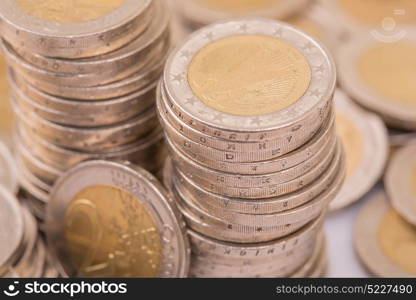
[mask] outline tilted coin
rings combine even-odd
[[[0,220],[1,224],[0,229],[0,239],[1,243],[0,252],[0,275],[6,272],[15,258],[15,254],[19,247],[22,241],[24,232],[24,220],[19,205],[18,200],[8,191],[4,187],[0,186],[0,201],[2,209],[0,211]]]
[[[256,19],[244,19],[219,23],[202,29],[192,36],[170,56],[164,74],[164,86],[171,108],[181,119],[207,135],[226,138],[230,140],[246,142],[268,140],[281,136],[289,136],[296,133],[299,137],[294,143],[293,150],[308,140],[312,132],[316,132],[328,114],[335,85],[335,71],[333,62],[324,49],[316,41],[291,27],[275,21]],[[227,70],[230,65],[235,66],[231,75]]]
[[[416,90],[412,84],[407,84],[415,78],[416,72],[412,66],[416,63],[413,53],[416,49],[416,38],[412,32],[408,31],[404,37],[396,41],[387,43],[375,38],[369,38],[365,35],[358,35],[352,40],[338,49],[338,60],[340,84],[351,97],[365,107],[379,114],[390,126],[402,129],[416,129]]]
[[[391,200],[391,204],[398,213],[409,222],[416,226],[416,144],[410,145],[398,151],[393,158],[388,167],[385,178],[385,184],[388,195]]]
[[[362,210],[357,221],[355,233],[355,245],[358,253],[362,261],[368,268],[374,274],[381,277],[415,277],[416,273],[416,260],[414,255],[414,251],[416,244],[416,227],[405,221],[397,212],[392,209],[384,192],[380,192],[371,199]]]
[[[7,146],[0,140],[0,186],[3,186],[13,193],[17,192],[18,185],[17,180],[17,171],[14,158],[11,152]]]
[[[90,161],[77,166],[66,173],[56,184],[51,194],[51,201],[48,207],[47,228],[48,239],[61,274],[66,276],[101,277],[182,277],[187,276],[190,252],[183,222],[174,204],[157,180],[147,172],[130,164],[101,161]]]
[[[261,17],[279,19],[283,19],[295,14],[302,10],[313,1],[307,0],[283,0],[279,1],[271,0],[256,0],[234,1],[225,0],[220,1],[216,0],[184,0],[179,1],[178,10],[185,20],[194,27],[200,27],[218,21],[235,17]]]
[[[16,0],[4,0],[0,10],[0,16],[3,21],[1,31],[4,38],[15,47],[21,47],[45,56],[58,57],[88,57],[110,52],[123,46],[131,41],[146,29],[150,20],[153,7],[153,2],[149,0],[114,0],[105,2],[94,3],[69,2],[64,0],[50,1]]]
[[[376,183],[380,178],[384,170],[387,159],[388,151],[388,145],[387,130],[381,119],[376,115],[366,112],[356,105],[341,91],[337,91],[335,96],[337,116],[337,130],[346,151],[347,165],[347,173],[346,180],[341,191],[336,198],[331,204],[331,209],[334,210],[347,206],[358,200],[368,192]]]
[[[132,71],[140,69],[148,61],[147,56],[150,54],[157,53],[160,47],[169,36],[167,28],[168,28],[169,12],[166,8],[164,0],[152,0],[155,6],[152,19],[147,29],[131,42],[123,47],[109,53],[89,58],[77,59],[62,59],[54,57],[40,55],[36,53],[23,51],[26,49],[18,47],[12,49],[25,61],[44,70],[61,74],[61,76],[70,74],[77,75],[79,79],[85,78],[87,82],[89,77],[111,77],[104,79],[103,84],[107,80],[117,80],[117,76],[121,75],[126,76],[126,70]],[[120,73],[114,77],[112,77],[115,73]]]

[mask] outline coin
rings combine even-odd
[[[17,171],[13,155],[11,153],[8,147],[0,140],[0,186],[3,186],[13,193],[16,193],[18,186],[17,175]]]
[[[388,195],[395,210],[404,218],[409,222],[416,225],[416,149],[416,145],[409,145],[398,151],[393,158],[388,167],[385,178],[385,184]]]
[[[277,22],[251,19],[219,23],[207,27],[192,36],[169,58],[164,74],[165,89],[172,109],[181,119],[207,135],[228,137],[232,134],[233,141],[255,141],[268,140],[282,135],[292,137],[297,132],[298,138],[293,140],[293,149],[305,142],[318,129],[322,119],[326,117],[331,100],[335,81],[334,67],[331,59],[319,44],[292,28]],[[227,56],[240,66],[230,78],[242,78],[238,85],[246,88],[234,88],[238,81],[226,80],[222,71],[206,75],[213,79],[204,81],[214,83],[211,90],[222,90],[216,95],[204,94],[207,88],[205,84],[200,87],[203,72],[202,55],[207,55],[206,59],[211,59],[215,62],[220,54],[224,60]],[[238,49],[245,49],[252,39],[259,39],[269,45],[267,49],[275,49],[280,58],[271,63],[273,56],[260,57],[255,45],[248,47],[244,56]],[[261,86],[265,84],[261,91],[262,103],[279,102],[278,106],[259,105],[250,101],[257,86]],[[281,94],[281,98],[278,102],[273,96],[272,89],[287,85],[291,87],[290,92]],[[285,76],[285,72],[280,73],[279,64],[287,64],[290,74],[303,74],[299,77]],[[249,72],[244,68],[250,65],[258,67],[260,77],[256,76],[254,71]],[[233,100],[226,98],[222,99],[228,90],[239,96]],[[260,64],[266,64],[270,70],[266,73]],[[211,48],[221,52],[212,57]],[[225,43],[225,49],[222,54],[220,44]],[[247,117],[252,108],[255,111],[251,117]],[[223,65],[218,65],[218,70],[225,70]],[[274,74],[272,81],[266,74]],[[247,54],[250,59],[242,63]],[[193,61],[197,55],[201,60]],[[233,103],[235,99],[240,99],[238,103]],[[287,57],[287,53],[291,53],[292,57]],[[290,52],[282,52],[285,48]],[[234,107],[242,107],[235,111]],[[293,57],[297,57],[296,63]],[[189,86],[188,81],[193,83]]]
[[[366,36],[357,36],[346,44],[339,48],[337,55],[338,59],[340,84],[353,99],[369,109],[379,114],[392,127],[411,130],[416,128],[416,104],[414,96],[416,92],[408,82],[414,78],[414,70],[411,66],[414,58],[412,54],[415,50],[415,37],[409,32],[402,39],[392,42],[386,43],[375,38],[369,38]]]
[[[371,272],[380,277],[414,277],[416,273],[416,262],[413,255],[414,251],[416,234],[415,227],[402,219],[398,213],[392,209],[384,192],[380,192],[371,199],[363,209],[358,218],[356,227],[355,238],[356,249],[361,259]]]
[[[8,191],[4,187],[0,186],[0,197],[1,205],[0,216],[1,228],[3,229],[0,233],[0,238],[2,242],[2,246],[0,248],[0,274],[5,273],[11,265],[22,242],[24,231],[24,222],[17,199]]]
[[[347,177],[342,189],[336,198],[331,204],[331,209],[334,210],[347,206],[358,200],[368,192],[376,183],[380,178],[384,170],[388,154],[388,145],[387,130],[384,124],[380,118],[363,110],[352,102],[343,92],[337,91],[335,96],[337,116],[337,127],[339,135],[345,147],[347,160]]]
[[[2,54],[0,54],[0,97],[3,99],[0,102],[0,138],[7,142],[10,137],[12,131],[13,125],[13,115],[11,107],[8,101],[4,101],[7,99],[9,92],[9,87],[7,83],[6,66],[5,61]]]
[[[112,0],[110,7],[101,2],[92,2],[88,3],[60,1],[42,1],[42,2],[26,0],[5,0],[0,10],[0,16],[3,21],[2,34],[7,41],[16,47],[24,47],[28,52],[32,51],[48,57],[65,57],[70,58],[94,56],[115,50],[127,44],[145,30],[149,22],[153,6],[151,0],[123,0]],[[68,15],[68,11],[73,12]]]
[[[92,161],[81,164],[67,172],[56,184],[52,192],[47,221],[48,239],[52,247],[55,260],[58,264],[60,273],[69,276],[96,277],[182,277],[187,275],[189,260],[189,252],[187,239],[179,213],[162,187],[153,176],[141,169],[130,164],[101,161]],[[95,176],[98,172],[101,176]]]
[[[178,8],[179,12],[192,27],[198,27],[218,21],[235,17],[262,17],[278,19],[283,19],[292,15],[302,10],[313,1],[305,0],[287,0],[279,1],[267,0],[255,1],[251,0],[239,1],[198,0],[193,0],[189,1],[180,1]]]

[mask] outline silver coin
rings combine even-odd
[[[291,132],[304,131],[305,137],[319,128],[326,115],[331,102],[335,84],[335,69],[334,64],[327,52],[317,42],[291,27],[275,21],[258,19],[245,19],[218,23],[207,27],[194,34],[170,56],[164,74],[164,81],[167,97],[174,112],[186,122],[198,130],[212,136],[228,136],[232,133],[235,141],[259,141],[272,139],[279,136],[287,136]],[[237,116],[220,112],[207,106],[195,96],[186,78],[189,65],[195,53],[213,41],[235,35],[264,35],[281,39],[299,49],[303,49],[303,53],[308,60],[312,70],[312,80],[308,90],[302,98],[285,110],[264,116],[252,117]],[[313,123],[313,126],[304,127],[303,125]]]
[[[184,224],[178,211],[165,191],[155,178],[145,171],[130,164],[125,164],[102,161],[91,161],[77,166],[66,173],[56,184],[51,194],[51,201],[48,207],[47,228],[48,241],[52,248],[54,256],[59,268],[60,273],[69,276],[76,274],[80,271],[76,269],[67,256],[69,250],[61,238],[65,231],[65,216],[71,207],[73,201],[80,192],[90,188],[107,186],[127,192],[132,196],[132,201],[137,201],[139,205],[144,207],[150,214],[156,226],[155,230],[160,234],[160,241],[163,241],[161,251],[162,258],[159,277],[183,277],[187,275],[189,264],[189,257],[190,251],[184,229]],[[138,217],[128,204],[120,200],[120,205],[130,212],[125,218],[133,218],[140,223]],[[126,237],[136,243],[135,237],[130,237]],[[138,242],[144,242],[140,238]]]
[[[68,23],[56,16],[56,22],[51,22],[54,16],[53,7],[47,7],[51,13],[50,17],[43,12],[42,18],[32,15],[37,11],[32,7],[23,8],[14,0],[4,0],[0,9],[0,16],[3,21],[1,31],[4,38],[15,47],[23,47],[29,52],[35,52],[45,56],[73,58],[93,56],[113,51],[130,42],[146,29],[151,18],[153,7],[151,0],[124,0],[119,8],[115,7],[111,12],[95,19],[78,22],[72,20]],[[67,9],[71,9],[70,3]]]

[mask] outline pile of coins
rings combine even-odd
[[[47,251],[43,241],[39,234],[36,221],[28,209],[20,205],[16,198],[4,188],[0,186],[0,224],[2,229],[0,233],[0,241],[7,241],[2,244],[0,250],[0,277],[57,277],[58,275],[48,258]]]
[[[30,205],[37,217],[44,219],[44,209],[52,185],[67,169],[83,161],[98,158],[127,160],[135,162],[156,173],[162,168],[164,155],[163,138],[154,108],[155,88],[170,47],[169,15],[163,0],[138,0],[113,1],[100,4],[86,4],[80,7],[72,1],[51,1],[39,8],[34,2],[5,0],[0,9],[0,16],[2,20],[1,33],[3,37],[2,47],[10,68],[9,76],[12,93],[11,98],[17,122],[16,144],[21,183],[27,193]]]
[[[191,36],[168,60],[164,75],[157,92],[157,111],[165,133],[172,160],[168,162],[164,172],[165,183],[175,198],[188,226],[192,249],[190,277],[252,277],[319,276],[324,273],[326,260],[322,223],[329,203],[334,199],[342,185],[345,174],[345,164],[343,150],[336,136],[333,100],[336,77],[333,62],[321,45],[305,34],[283,23],[260,19],[243,19],[218,23],[204,28]]]

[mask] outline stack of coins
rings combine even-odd
[[[0,204],[1,208],[0,215],[0,223],[2,230],[0,236],[1,243],[0,256],[0,277],[55,277],[58,275],[51,265],[47,258],[46,248],[39,234],[36,221],[29,211],[29,210],[19,204],[18,200],[10,193],[0,186]]]
[[[321,232],[322,224],[328,204],[334,199],[342,184],[345,173],[343,149],[336,137],[334,112],[332,108],[336,77],[332,60],[320,44],[305,34],[283,23],[260,19],[242,19],[214,24],[194,33],[168,60],[163,79],[158,89],[157,104],[158,115],[164,128],[172,159],[165,168],[165,182],[174,196],[188,225],[193,252],[190,275],[196,277],[310,276],[321,275],[325,267],[324,241]]]
[[[9,76],[12,92],[12,102],[17,120],[16,146],[18,155],[21,183],[29,196],[31,206],[38,217],[44,219],[44,208],[52,185],[64,171],[82,161],[99,158],[128,160],[140,164],[156,174],[163,165],[163,138],[154,109],[154,97],[156,82],[160,76],[170,44],[169,29],[169,15],[163,0],[116,0],[98,4],[93,3],[82,5],[69,1],[50,1],[40,6],[32,1],[6,0],[0,8],[1,30],[4,39],[2,46],[10,68]]]

